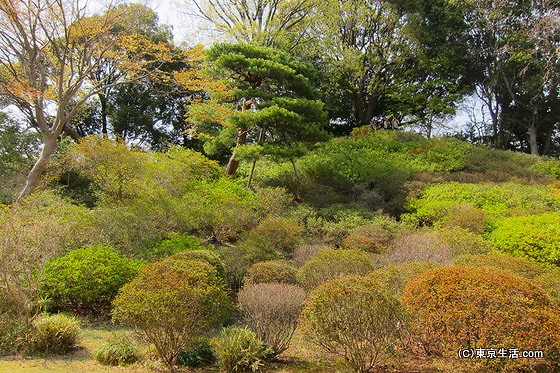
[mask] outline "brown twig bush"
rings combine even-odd
[[[305,290],[300,287],[295,285],[275,283],[248,284],[239,292],[238,296],[239,306],[245,323],[254,330],[258,337],[264,341],[274,352],[274,355],[277,356],[288,348],[292,337],[297,325],[299,316],[303,308],[305,297]]]

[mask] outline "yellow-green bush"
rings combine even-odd
[[[296,284],[297,280],[296,276],[297,272],[296,268],[288,262],[283,260],[276,260],[272,261],[267,261],[255,263],[248,269],[245,284],[274,283]]]
[[[393,295],[401,296],[405,286],[409,280],[426,271],[440,266],[439,264],[432,262],[407,262],[409,263],[396,264],[391,264],[379,269],[369,272],[366,276],[380,283]]]
[[[32,321],[33,329],[31,333],[31,351],[35,353],[58,354],[62,354],[67,353],[76,348],[80,333],[80,323],[76,318],[67,316],[63,314],[47,315],[49,314],[41,314]]]
[[[365,274],[374,269],[369,257],[367,253],[359,250],[331,249],[327,249],[318,253],[315,257],[307,262],[298,270],[297,277],[299,283],[307,289],[311,289],[325,281],[339,277],[349,275],[357,275]]]
[[[260,371],[264,365],[264,361],[270,356],[271,350],[266,347],[263,341],[258,338],[255,333],[246,327],[241,327],[232,326],[224,328],[214,343],[214,348],[220,368],[227,373],[235,373],[250,370],[254,372]]]
[[[560,213],[545,213],[545,214],[503,218],[496,223],[496,227],[488,236],[488,240],[496,245],[499,249],[505,253],[527,258],[546,263],[560,263]]]
[[[112,301],[122,286],[130,281],[138,272],[143,263],[139,261],[127,258],[112,248],[100,246],[95,246],[71,251],[65,255],[52,259],[46,263],[43,272],[43,279],[39,288],[41,297],[50,300],[50,305],[56,309],[62,309],[85,314],[105,315],[109,313]]]
[[[132,364],[140,359],[140,351],[138,346],[130,337],[124,336],[113,336],[112,338],[103,343],[95,350],[94,355],[95,360],[104,365],[117,365],[122,366]]]
[[[555,354],[560,346],[560,315],[557,309],[550,308],[550,301],[545,293],[528,280],[491,267],[446,266],[427,271],[412,279],[405,287],[403,297],[406,308],[413,318],[412,331],[427,354],[455,356],[459,348],[500,348],[506,346],[514,346],[522,350],[542,350],[548,359],[556,359]],[[517,362],[511,359],[512,364]]]
[[[508,271],[525,278],[532,279],[545,273],[551,268],[543,264],[527,259],[499,253],[487,253],[489,254],[469,255],[462,255],[455,258],[454,257],[453,264],[462,266],[485,267],[494,267],[503,270]]]
[[[495,246],[481,236],[463,228],[459,228],[446,228],[438,229],[435,233],[450,249],[454,255],[473,254],[484,254],[495,250]]]
[[[361,250],[373,253],[385,253],[389,244],[392,239],[394,234],[389,230],[380,225],[371,224],[358,227],[352,230],[342,241],[342,247],[346,249],[354,249]]]
[[[341,278],[329,281],[314,289],[307,298],[301,321],[306,336],[314,343],[344,358],[353,370],[357,372],[370,372],[375,365],[393,351],[398,343],[404,323],[404,313],[400,301],[394,296],[388,293],[384,287],[369,277],[354,276]]]
[[[114,301],[113,318],[117,321],[129,325],[149,342],[154,344],[158,355],[170,368],[174,365],[178,354],[186,348],[192,339],[218,326],[228,317],[231,307],[230,301],[215,268],[203,261],[189,261],[167,259],[145,265],[137,277],[123,287]]]

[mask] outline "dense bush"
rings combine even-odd
[[[374,253],[383,253],[387,251],[387,248],[394,235],[391,231],[380,225],[371,224],[358,227],[354,229],[343,239],[341,244],[343,248],[361,250]]]
[[[171,255],[176,254],[180,252],[192,250],[206,250],[208,247],[203,246],[200,239],[187,234],[170,233],[169,235],[170,237],[164,240],[159,244],[150,250],[149,254],[150,258],[156,258],[161,259]]]
[[[552,268],[547,270],[546,272],[540,275],[533,278],[533,282],[547,293],[555,305],[560,309],[560,269],[556,268]]]
[[[82,243],[84,236],[88,236],[87,227],[81,226],[83,217],[88,214],[85,208],[74,206],[49,192],[38,192],[7,208],[0,207],[0,295],[14,308],[17,315],[29,320],[38,312],[39,306],[38,287],[41,281],[41,271],[47,261],[59,254],[65,249],[70,249]]]
[[[314,257],[320,252],[332,248],[332,247],[322,244],[305,244],[297,246],[294,252],[292,260],[297,267],[301,267],[308,261]]]
[[[278,355],[287,349],[297,325],[299,316],[301,312],[306,294],[304,289],[294,285],[275,283],[261,283],[257,284],[246,285],[238,294],[239,307],[244,321],[268,347],[272,349],[274,356]]]
[[[488,240],[496,245],[503,252],[547,263],[560,263],[560,213],[545,213],[547,214],[513,217],[502,219],[496,223],[496,227],[488,236]]]
[[[276,250],[286,255],[290,255],[296,246],[301,240],[299,236],[302,232],[302,228],[298,226],[295,222],[283,217],[272,216],[263,220],[254,228],[249,233],[249,238],[253,241],[263,241]]]
[[[367,253],[357,250],[331,249],[327,249],[318,253],[315,257],[307,262],[299,269],[297,274],[298,282],[307,289],[311,289],[323,282],[327,280],[347,275],[364,274],[374,269],[369,257]]]
[[[52,259],[46,263],[44,270],[44,277],[40,287],[40,293],[42,297],[50,299],[55,309],[64,309],[81,313],[98,314],[106,314],[110,309],[112,301],[121,287],[132,279],[138,272],[142,264],[138,261],[127,258],[113,248],[99,246],[74,250],[65,255]]]
[[[80,333],[80,323],[76,318],[67,316],[63,314],[56,314],[52,315],[42,314],[32,321],[33,329],[31,336],[31,351],[36,353],[57,354],[62,354],[67,353],[76,348]]]
[[[440,355],[455,355],[458,348],[499,348],[505,346],[514,346],[522,350],[543,350],[547,358],[553,358],[553,354],[560,346],[560,336],[557,332],[560,327],[560,318],[557,310],[552,310],[549,306],[549,300],[545,293],[534,285],[530,281],[495,268],[483,267],[453,267],[449,266],[430,270],[419,275],[406,285],[403,298],[407,309],[414,317],[412,329],[426,353]]]
[[[466,254],[484,254],[495,250],[495,245],[485,239],[481,236],[463,228],[454,227],[456,228],[443,228],[436,231],[435,233],[449,248],[454,256]]]
[[[391,295],[379,284],[370,278],[357,276],[341,278],[326,282],[311,292],[307,300],[302,316],[302,322],[305,333],[314,343],[326,349],[343,357],[355,372],[369,372],[382,358],[387,356],[395,347],[401,333],[404,320],[404,315],[401,303],[397,298]]]
[[[29,343],[32,333],[32,327],[25,318],[20,315],[4,312],[0,312],[0,356],[5,355],[9,355],[25,353],[29,348]],[[5,300],[0,299],[0,303]]]
[[[297,272],[296,268],[288,262],[283,260],[276,260],[272,261],[266,261],[253,264],[248,270],[245,280],[245,284],[275,283],[296,284],[297,280],[296,276]]]
[[[428,261],[443,264],[450,264],[454,254],[450,246],[440,237],[435,232],[427,231],[418,231],[416,232],[410,232],[406,234],[401,234],[391,242],[388,250],[387,255],[392,262],[400,263]]]
[[[173,255],[167,258],[168,260],[172,260],[191,261],[196,260],[203,261],[211,265],[215,269],[217,274],[219,278],[223,279],[225,278],[226,270],[224,264],[217,253],[209,250],[193,250],[191,251],[184,251]]]
[[[432,269],[439,267],[439,264],[432,262],[407,262],[409,263],[397,264],[391,264],[379,269],[369,272],[366,276],[382,285],[393,295],[401,296],[405,286],[409,280],[426,271]]]
[[[213,267],[205,262],[199,261],[163,260],[145,265],[137,277],[123,287],[114,301],[113,316],[115,320],[129,325],[149,342],[154,344],[158,355],[170,368],[174,365],[177,355],[187,347],[193,338],[221,324],[228,315],[231,307],[229,299],[221,281]]]
[[[263,366],[265,361],[271,352],[259,338],[248,328],[244,328],[232,326],[224,328],[214,344],[214,349],[221,369],[228,373],[235,373],[250,370],[253,372],[259,371]]]
[[[243,186],[242,182],[226,178],[222,178],[214,181],[195,183],[181,200],[180,218],[187,226],[188,230],[200,233],[220,242],[232,241],[240,238],[242,234],[255,226],[260,218],[259,212],[254,210],[258,207],[256,194]]]
[[[525,278],[532,279],[545,273],[550,269],[546,265],[527,259],[499,253],[487,253],[489,254],[471,255],[462,255],[455,258],[454,257],[453,264],[463,266],[486,267],[494,267],[503,270],[508,271]]]
[[[500,184],[486,183],[461,183],[451,182],[442,184],[435,184],[424,189],[420,198],[409,200],[406,208],[411,213],[402,215],[403,219],[419,226],[425,225],[430,226],[442,221],[451,213],[466,204],[483,211],[490,216],[511,216],[552,211],[560,209],[560,196],[554,194],[549,186],[534,184],[528,185],[510,182]],[[471,210],[475,212],[479,210]]]
[[[263,241],[253,241],[248,239],[239,241],[236,246],[223,246],[218,249],[218,253],[225,265],[226,269],[226,281],[231,288],[235,291],[239,290],[243,284],[244,279],[247,274],[248,269],[255,263],[280,259],[279,255],[272,247]]]
[[[119,366],[132,364],[136,362],[140,359],[140,351],[137,345],[129,337],[123,336],[113,336],[111,339],[103,343],[95,350],[94,355],[95,360],[104,365],[119,365]]]
[[[444,228],[460,228],[475,233],[482,233],[487,228],[488,224],[485,211],[468,203],[454,205],[448,209],[442,218],[440,224]]]

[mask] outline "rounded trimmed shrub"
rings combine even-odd
[[[394,349],[400,338],[404,321],[404,312],[400,301],[375,280],[367,277],[354,276],[341,278],[329,281],[321,285],[312,291],[308,297],[301,319],[304,332],[312,342],[343,357],[353,370],[357,372],[370,372],[380,359],[386,356]]]
[[[43,279],[39,288],[41,297],[50,299],[55,309],[64,309],[79,313],[93,314],[97,315],[109,313],[112,300],[117,294],[120,288],[134,277],[142,266],[142,262],[127,258],[113,248],[101,246],[93,246],[72,251],[65,255],[50,260],[45,264]]]
[[[543,350],[546,358],[557,358],[554,354],[560,346],[560,319],[558,311],[551,308],[547,295],[528,280],[498,269],[489,267],[447,266],[427,271],[412,279],[405,287],[403,298],[407,311],[413,316],[412,331],[426,353],[436,355],[456,354],[459,348],[500,348],[506,346],[514,346],[522,350]],[[506,364],[515,363],[511,358]]]
[[[253,372],[259,371],[264,365],[264,361],[270,356],[271,350],[266,347],[263,341],[260,340],[253,331],[246,327],[240,327],[232,326],[223,329],[219,336],[214,343],[214,350],[217,357],[219,366],[227,373],[234,373],[249,370]]]
[[[203,261],[187,261],[167,259],[147,264],[134,279],[123,287],[114,301],[113,320],[129,325],[149,342],[154,344],[158,355],[170,368],[174,365],[178,354],[187,348],[192,339],[217,327],[229,316],[231,304],[222,281],[218,276],[215,268]]]
[[[216,269],[217,274],[221,279],[225,278],[226,269],[224,263],[216,253],[209,250],[204,250],[200,249],[198,250],[186,251],[180,252],[171,256],[166,259],[171,260],[178,260],[187,261],[198,260],[203,261],[209,264]]]
[[[361,250],[374,253],[382,253],[386,252],[387,248],[393,237],[393,233],[381,226],[371,224],[373,225],[366,225],[353,229],[346,237],[342,239],[342,247],[346,249],[352,249]]]
[[[307,289],[311,289],[325,281],[339,277],[348,275],[365,274],[374,269],[369,257],[367,253],[359,250],[332,249],[328,249],[319,252],[315,257],[307,262],[299,269],[297,274],[298,282]]]
[[[31,336],[31,350],[36,353],[55,354],[64,354],[74,350],[79,339],[80,331],[80,323],[76,318],[61,314],[47,315],[49,314],[41,314],[32,321],[33,328]]]
[[[498,253],[487,253],[489,254],[471,255],[462,255],[454,258],[453,263],[454,265],[481,267],[492,267],[511,272],[522,277],[530,279],[540,276],[549,270],[549,267],[543,264],[524,258]]]
[[[287,255],[291,254],[301,240],[299,236],[304,230],[295,222],[287,218],[276,216],[270,216],[261,221],[258,225],[249,232],[249,239],[255,240],[264,241],[274,249]]]
[[[426,271],[441,266],[437,263],[431,262],[410,262],[408,263],[396,264],[391,264],[379,269],[372,271],[367,274],[367,277],[379,282],[381,284],[394,295],[402,296],[403,289],[409,280]]]
[[[140,359],[140,352],[138,347],[129,337],[123,336],[115,336],[99,346],[94,353],[95,360],[104,365],[117,365],[122,366],[132,364],[136,362]]]
[[[406,234],[402,234],[395,239],[390,245],[387,255],[390,261],[398,263],[415,262],[427,261],[442,264],[450,264],[453,257],[454,253],[450,246],[440,237],[435,232],[429,231],[417,231]]]
[[[288,284],[276,283],[259,283],[246,285],[239,293],[238,296],[239,307],[244,321],[268,347],[272,349],[275,357],[287,349],[297,325],[299,316],[302,311],[306,294],[304,289],[298,286]]]
[[[253,264],[248,270],[245,279],[245,284],[274,283],[296,284],[297,282],[296,273],[297,275],[297,269],[287,261],[279,260],[275,260],[271,261],[266,261]]]

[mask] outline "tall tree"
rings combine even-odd
[[[274,47],[288,50],[299,44],[305,33],[309,14],[314,5],[320,2],[316,0],[193,0],[200,15],[209,22],[220,32],[224,33],[240,43],[249,42],[263,46]]]
[[[19,197],[24,197],[36,188],[51,156],[57,148],[59,135],[65,130],[70,130],[70,123],[90,98],[106,87],[116,84],[118,82],[104,80],[95,82],[87,80],[109,54],[122,54],[120,69],[130,71],[141,71],[142,59],[127,59],[123,52],[131,47],[142,48],[147,47],[137,35],[120,38],[115,36],[112,29],[124,14],[108,11],[103,16],[87,17],[85,2],[78,0],[0,0],[0,94],[5,102],[17,105],[26,116],[28,120],[41,134],[43,145],[41,153],[28,175]],[[127,76],[137,78],[139,73]]]
[[[234,148],[227,164],[226,173],[230,175],[236,174],[242,155],[255,160],[262,155],[292,159],[300,154],[304,145],[326,139],[327,135],[323,129],[327,119],[321,102],[316,100],[317,94],[312,84],[313,71],[309,65],[299,62],[279,50],[247,44],[217,44],[208,50],[207,55],[215,74],[228,81],[233,85],[233,95],[220,95],[194,109],[195,113],[208,112],[208,108],[215,112],[216,104],[225,108],[221,111],[225,114],[221,119],[217,116],[199,115],[194,120],[199,132],[214,136],[213,140]]]

